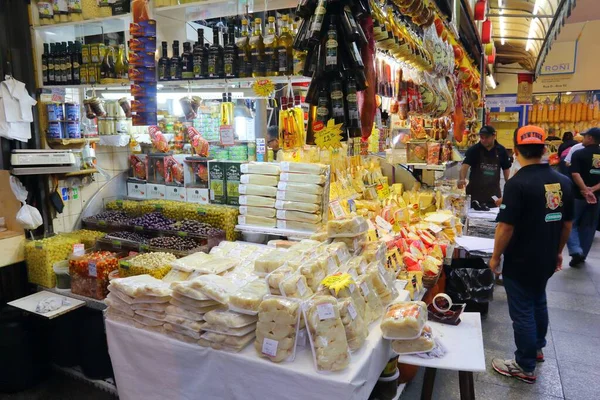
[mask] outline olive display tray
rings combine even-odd
[[[202,245],[190,250],[182,251],[171,249],[161,248],[138,242],[124,239],[105,237],[97,240],[97,246],[104,250],[117,251],[122,250],[133,251],[141,253],[152,252],[165,252],[173,254],[177,257],[183,257],[198,252],[203,252],[207,253],[210,251],[207,245]]]

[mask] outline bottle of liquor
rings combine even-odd
[[[326,50],[325,55],[325,63],[324,70],[327,72],[333,72],[338,70],[338,39],[336,17],[333,13],[330,17],[329,25],[327,33],[327,37],[325,43]]]
[[[328,120],[331,118],[331,110],[330,97],[329,93],[325,84],[322,84],[318,94],[317,101],[317,106],[315,122],[321,122],[326,125]]]
[[[263,41],[265,49],[265,68],[266,76],[275,76],[279,75],[278,54],[278,38],[276,32],[275,17],[271,16],[268,18],[267,33],[264,37]]]
[[[291,75],[294,73],[293,56],[293,51],[292,46],[293,42],[293,38],[289,28],[288,15],[286,14],[281,17],[280,34],[278,40],[278,53],[279,75]]]
[[[224,60],[223,48],[220,44],[219,32],[219,28],[213,26],[213,44],[209,47],[208,68],[208,78],[224,78],[224,67],[223,58]]]
[[[352,77],[348,77],[345,82],[345,85],[347,113],[346,124],[347,128],[352,129],[360,128],[360,121],[358,104],[357,95],[357,88],[355,79]],[[355,136],[349,135],[351,137]]]
[[[265,76],[265,64],[264,45],[262,33],[262,21],[260,18],[256,18],[254,24],[254,29],[251,36],[250,41],[251,62],[252,66],[252,77],[260,77]]]
[[[44,85],[48,85],[49,83],[49,44],[44,42],[43,46],[44,50],[41,59],[42,64],[41,68],[42,72],[42,80]]]
[[[76,85],[81,84],[80,69],[81,69],[82,61],[81,42],[75,40],[74,45],[74,50],[71,55],[72,75],[72,83]]]
[[[62,42],[62,71],[63,76],[62,80],[63,84],[70,84],[71,69],[70,60],[70,55],[69,48],[67,42]]]
[[[119,47],[115,63],[115,77],[118,79],[122,79],[124,76],[125,70],[125,66],[123,58],[124,56],[124,45],[120,44]]]
[[[237,49],[238,53],[237,59],[239,64],[239,77],[252,77],[252,68],[249,41],[248,21],[246,19],[242,19],[241,23],[241,27],[240,36],[236,40]]]
[[[235,43],[234,34],[234,27],[230,25],[227,32],[224,49],[224,76],[227,78],[234,78],[239,76],[238,48]]]
[[[342,80],[338,77],[331,81],[330,87],[331,111],[331,116],[334,120],[336,124],[343,124],[345,121],[344,102],[344,98]]]
[[[75,51],[74,46],[74,42],[69,40],[65,54],[66,57],[65,62],[66,84],[73,84],[73,71],[72,58]]]
[[[112,46],[106,46],[105,53],[101,66],[100,71],[100,78],[103,79],[115,78],[116,74],[115,73],[115,68],[113,48]]]
[[[48,62],[48,84],[50,85],[54,85],[56,84],[55,77],[55,56],[56,48],[55,43],[51,43],[49,47],[50,47],[50,51],[47,58]]]
[[[173,41],[172,49],[173,53],[169,63],[170,69],[170,80],[181,80],[182,76],[181,59],[179,55],[179,40]]]
[[[193,56],[190,42],[183,42],[183,52],[181,56],[181,61],[182,79],[189,80],[194,78],[194,69]]]
[[[197,31],[198,35],[198,40],[194,46],[193,53],[193,70],[194,78],[196,79],[207,78],[208,68],[208,52],[204,45],[204,29],[200,27]]]
[[[311,24],[309,28],[308,38],[311,43],[315,44],[319,41],[325,15],[327,11],[326,7],[327,5],[327,0],[318,0],[317,6],[314,13]]]
[[[55,81],[57,85],[64,85],[65,83],[63,80],[63,67],[64,59],[62,47],[62,43],[56,43],[55,69]]]
[[[158,62],[158,80],[163,81],[170,80],[170,61],[168,57],[168,44],[165,40],[161,44],[162,49],[162,53],[161,57]]]

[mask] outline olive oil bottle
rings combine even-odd
[[[265,68],[266,76],[275,76],[279,75],[278,50],[278,39],[275,22],[275,17],[269,16],[268,18],[267,33],[264,37],[263,40],[265,51]]]
[[[265,76],[266,71],[265,66],[265,51],[262,32],[262,21],[260,18],[256,18],[254,24],[254,29],[251,36],[250,41],[251,62],[252,66],[252,77],[261,77]]]

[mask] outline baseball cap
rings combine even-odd
[[[543,144],[547,136],[546,132],[541,128],[537,126],[531,125],[527,125],[518,129],[516,133],[516,144],[518,145]]]
[[[484,126],[480,129],[479,134],[480,135],[484,134],[491,135],[495,135],[496,133],[496,131],[494,127],[490,126]]]
[[[580,134],[583,136],[588,135],[589,135],[596,139],[600,139],[600,128],[594,127],[595,128],[590,128],[590,129]]]

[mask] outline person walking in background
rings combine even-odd
[[[494,128],[490,126],[483,126],[479,132],[480,142],[472,146],[467,151],[460,172],[460,177],[458,183],[459,189],[465,187],[467,173],[470,167],[469,183],[466,186],[466,193],[471,196],[472,206],[475,210],[489,211],[489,206],[494,207],[499,205],[501,196],[500,183],[500,170],[504,175],[504,179],[508,181],[511,164],[508,154],[505,148],[496,141],[496,132]]]
[[[505,184],[503,200],[499,212],[493,253],[489,266],[498,275],[501,255],[504,255],[503,279],[507,297],[509,312],[513,325],[516,350],[514,359],[507,360],[496,358],[492,359],[492,367],[496,372],[529,383],[536,383],[536,362],[544,361],[543,349],[545,345],[548,326],[548,314],[545,288],[549,278],[562,268],[562,252],[571,230],[573,215],[573,204],[572,183],[567,177],[552,170],[548,164],[541,162],[545,149],[545,132],[537,126],[523,126],[514,136],[515,154],[522,168]]]
[[[566,164],[565,160],[570,148],[579,143],[575,140],[572,132],[564,132],[562,142],[557,151],[557,153],[560,159],[558,170],[564,175],[569,176],[568,166]]]
[[[565,158],[565,163],[567,167],[570,167],[572,158],[574,153],[579,150],[583,149],[584,147],[582,143],[583,137],[580,133],[574,137],[574,139],[577,143],[568,149],[568,152]]]
[[[570,266],[575,267],[584,262],[591,248],[600,216],[600,206],[598,199],[600,192],[600,128],[592,128],[583,133],[583,148],[573,154],[571,162],[570,171],[575,187],[575,214],[572,232],[568,241],[568,250],[571,257]]]

